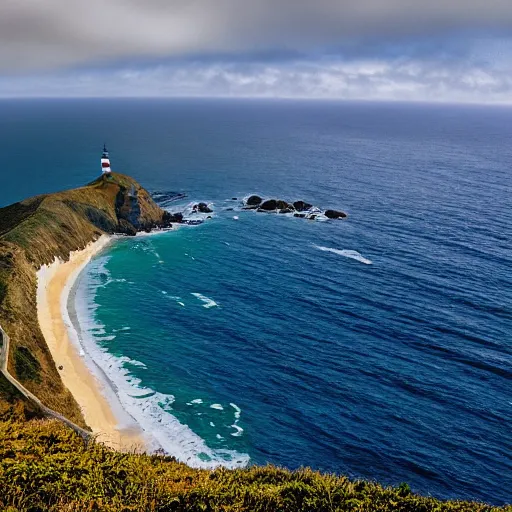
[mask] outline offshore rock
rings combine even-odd
[[[209,208],[207,204],[203,202],[202,202],[193,206],[193,212],[207,213],[211,213],[214,211],[213,210]]]
[[[347,215],[345,212],[334,210],[326,210],[324,214],[327,218],[332,219],[343,219],[347,217]]]
[[[262,198],[259,196],[255,195],[251,195],[247,200],[246,202],[246,206],[254,207],[259,206],[262,202]]]
[[[273,211],[277,209],[277,201],[273,199],[271,199],[265,201],[261,203],[259,208],[258,211]]]
[[[283,200],[270,199],[265,201],[260,204],[259,210],[264,211],[287,210],[293,211],[293,205]]]
[[[301,212],[311,209],[313,206],[313,205],[303,201],[296,201],[293,203],[293,207],[294,207],[296,211]]]
[[[290,210],[290,211],[294,210],[294,209],[293,205],[283,200],[277,200],[277,208],[281,210]]]
[[[164,207],[173,202],[182,199],[186,198],[186,194],[178,192],[154,191],[156,192],[151,193],[151,196],[156,203],[161,206]]]

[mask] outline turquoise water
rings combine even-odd
[[[187,193],[182,205],[202,200],[213,204],[214,218],[197,227],[185,227],[171,233],[119,240],[89,266],[78,286],[77,307],[87,339],[85,346],[115,385],[123,405],[164,450],[193,465],[236,465],[271,462],[293,468],[303,465],[393,484],[407,481],[414,490],[441,497],[475,498],[496,503],[510,502],[512,391],[511,137],[510,109],[321,103],[153,101],[32,102],[4,105],[0,128],[6,150],[0,156],[2,167],[16,170],[5,177],[4,203],[33,191],[54,190],[93,179],[104,139],[110,147],[113,169],[131,174],[150,189]],[[281,216],[238,211],[238,203],[229,199],[255,193],[287,199],[306,199],[321,207],[340,207],[351,215],[345,222],[313,222]]]

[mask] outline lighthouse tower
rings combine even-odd
[[[110,175],[111,171],[109,156],[109,154],[105,144],[104,145],[103,151],[102,155],[101,160],[102,173],[105,175]]]

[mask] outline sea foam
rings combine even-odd
[[[191,293],[191,295],[192,295],[200,300],[204,303],[203,307],[207,308],[211,308],[219,305],[213,300],[199,293]]]
[[[326,247],[314,245],[314,247],[322,251],[329,252],[348,258],[356,260],[362,263],[367,265],[371,265],[372,261],[364,257],[358,252],[354,250],[347,250],[345,249],[341,250],[333,248]]]
[[[103,384],[103,392],[111,404],[121,427],[135,422],[146,432],[151,450],[163,449],[167,453],[193,467],[210,468],[221,466],[230,468],[243,467],[249,463],[249,455],[226,449],[210,449],[202,438],[181,422],[172,413],[174,396],[161,393],[142,385],[142,381],[130,372],[130,366],[143,366],[141,362],[125,357],[119,357],[112,354],[104,347],[96,341],[96,334],[105,334],[105,326],[97,323],[94,316],[97,306],[94,301],[97,289],[102,285],[99,269],[104,268],[105,258],[100,258],[92,263],[88,271],[84,272],[76,292],[74,305],[78,322],[76,334],[85,353],[86,359],[92,371]]]

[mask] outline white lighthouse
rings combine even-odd
[[[104,145],[103,151],[102,155],[101,160],[102,173],[105,175],[109,175],[111,172],[109,154],[105,144]]]

